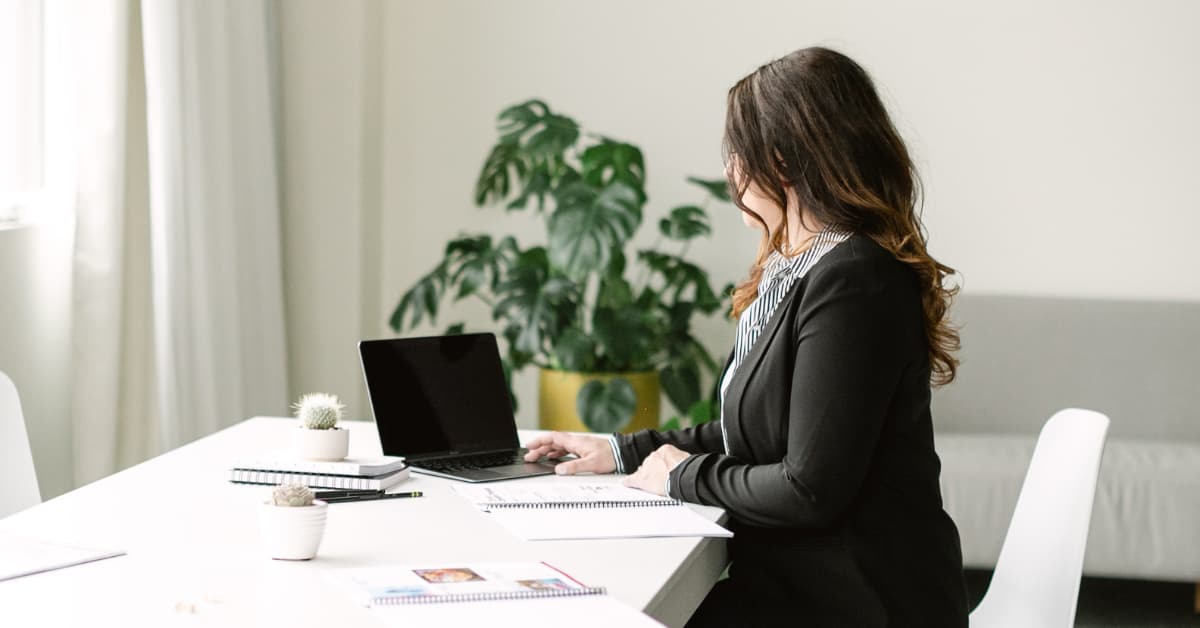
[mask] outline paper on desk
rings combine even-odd
[[[491,518],[516,536],[524,540],[546,540],[700,536],[731,537],[732,533],[695,512],[679,501],[615,484],[576,484],[534,483],[522,485],[454,486],[457,492],[490,514]]]
[[[0,534],[0,581],[11,579],[123,555],[125,551],[88,548],[5,534]]]
[[[616,484],[579,484],[534,483],[521,485],[494,484],[490,485],[455,485],[453,490],[484,509],[497,505],[512,507],[528,506],[532,507],[570,505],[606,506],[653,505],[678,505],[680,501]]]
[[[491,511],[488,516],[517,537],[528,541],[549,540],[665,537],[732,537],[733,533],[712,522],[683,505],[672,507],[632,507],[573,509],[507,509]]]

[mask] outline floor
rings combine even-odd
[[[1097,628],[1129,627],[1134,628],[1200,627],[1200,615],[1193,611],[1195,585],[1191,583],[1169,583],[1085,577],[1081,583],[1076,622],[1076,627]],[[966,575],[969,594],[973,606],[981,599],[991,576],[991,571],[967,570]]]

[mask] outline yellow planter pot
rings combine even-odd
[[[540,369],[539,378],[539,425],[540,429],[563,431],[589,431],[578,415],[576,409],[576,400],[579,390],[588,382],[595,380],[606,382],[617,377],[624,377],[631,385],[637,397],[633,418],[621,432],[629,433],[644,429],[658,427],[660,411],[660,389],[657,371],[625,373],[585,373]]]

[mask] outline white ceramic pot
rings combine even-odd
[[[300,458],[325,461],[336,461],[344,459],[348,455],[349,435],[349,430],[344,428],[337,428],[321,430],[300,427],[293,430],[292,441],[293,452]]]
[[[288,507],[275,505],[271,502],[263,502],[259,507],[259,516],[260,530],[264,546],[269,556],[274,559],[287,560],[307,560],[313,558],[316,554],[321,542],[326,521],[328,506],[326,502],[317,500],[310,506]]]

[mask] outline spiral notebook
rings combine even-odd
[[[693,510],[683,502],[615,484],[578,484],[547,482],[521,485],[455,486],[454,490],[488,514],[494,521],[522,540],[552,540],[700,536],[713,537],[733,537],[732,533]]]
[[[564,572],[545,563],[533,562],[468,563],[437,565],[407,565],[329,570],[329,577],[352,595],[357,602],[372,608],[372,613],[387,624],[401,626],[424,625],[448,625],[526,626],[546,617],[570,617],[572,626],[579,626],[575,618],[582,618],[586,626],[589,618],[604,618],[604,626],[661,626],[657,622],[607,595],[604,588],[586,586]]]
[[[283,472],[343,476],[375,477],[391,473],[407,467],[404,457],[390,456],[380,456],[345,458],[337,461],[320,461],[305,459],[285,450],[267,451],[257,456],[241,458],[234,461],[232,468],[245,471]]]
[[[228,478],[230,482],[242,484],[253,484],[276,485],[286,483],[299,483],[314,488],[365,490],[386,490],[409,478],[411,470],[406,466],[383,475],[375,476],[358,476],[244,469],[229,469]]]

